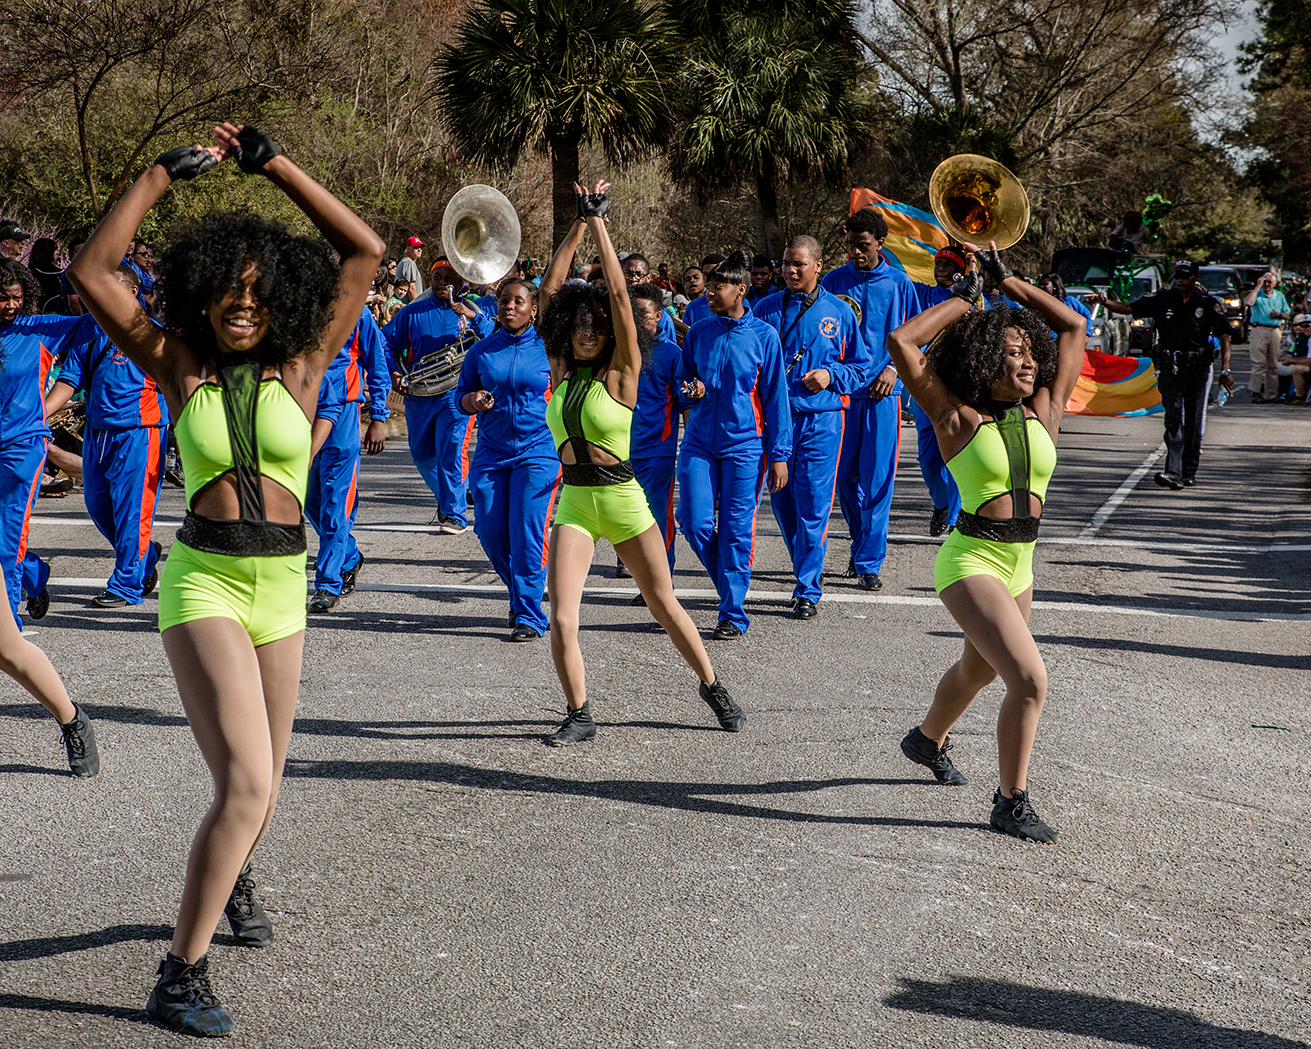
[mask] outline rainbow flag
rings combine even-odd
[[[868,189],[852,188],[850,214],[869,206],[879,211],[887,223],[890,232],[881,251],[888,263],[901,269],[915,282],[934,285],[933,257],[937,250],[949,245],[950,240],[932,213],[881,196]]]
[[[1163,410],[1154,366],[1148,358],[1119,357],[1086,349],[1082,370],[1065,410],[1070,414],[1100,416],[1133,416],[1157,413]]]

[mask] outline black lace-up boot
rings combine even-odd
[[[1048,825],[1036,814],[1029,801],[1027,791],[1014,790],[1011,798],[1005,798],[999,788],[995,794],[990,823],[994,829],[1021,839],[1050,844],[1058,839],[1058,831]]]
[[[743,712],[733,699],[726,688],[717,679],[710,684],[701,683],[699,691],[701,697],[713,710],[722,729],[731,732],[741,731],[745,724],[745,717]]]
[[[272,923],[254,893],[256,884],[249,864],[238,876],[231,895],[224,911],[234,936],[241,946],[258,948],[268,946],[272,941]]]
[[[231,1034],[236,1029],[232,1017],[219,1003],[212,990],[208,975],[208,959],[206,954],[192,964],[168,952],[159,969],[159,978],[148,999],[145,1012],[151,1020],[178,1033],[206,1037],[219,1037]]]
[[[967,777],[955,767],[947,753],[953,746],[949,736],[941,748],[931,739],[925,736],[918,726],[911,728],[901,744],[901,749],[907,758],[930,769],[940,785],[963,785],[968,782]]]
[[[83,778],[95,776],[98,772],[100,766],[96,741],[93,726],[81,708],[75,705],[75,718],[67,724],[60,726],[68,762],[72,773],[76,777]]]
[[[585,701],[582,707],[577,709],[567,708],[566,717],[560,728],[546,740],[550,746],[569,746],[595,738],[597,729],[591,715],[589,702]]]

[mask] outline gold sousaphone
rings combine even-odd
[[[999,249],[1008,248],[1022,238],[1027,229],[1030,211],[1028,197],[1016,176],[995,160],[976,154],[958,154],[940,162],[930,179],[928,195],[931,209],[947,233],[958,242],[970,242],[985,248],[989,241],[995,241]]]

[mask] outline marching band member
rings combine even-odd
[[[739,250],[718,265],[708,279],[707,297],[713,316],[692,326],[683,343],[678,377],[684,401],[691,404],[678,463],[680,494],[678,518],[683,534],[711,577],[719,595],[719,619],[711,638],[721,640],[740,637],[750,625],[742,605],[749,586],[754,547],[755,519],[766,476],[772,493],[788,484],[788,464],[792,443],[791,421],[779,333],[749,313],[744,301],[749,278],[749,257]]]
[[[652,612],[701,681],[700,693],[725,731],[736,732],[744,726],[744,715],[715,674],[695,627],[675,597],[658,529],[628,459],[632,424],[644,354],[654,332],[637,329],[620,265],[603,221],[609,205],[604,181],[589,194],[576,184],[578,219],[554,256],[543,280],[542,295],[548,301],[541,329],[550,355],[555,391],[546,413],[566,483],[552,534],[549,564],[552,654],[567,700],[566,719],[548,743],[566,747],[595,737],[596,728],[585,692],[585,674],[578,636],[580,601],[598,538],[608,538],[630,569]],[[585,225],[599,248],[605,285],[562,287],[567,268],[581,240]]]
[[[386,245],[368,226],[282,154],[272,140],[252,127],[216,127],[214,147],[182,147],[164,154],[122,195],[68,270],[91,313],[117,346],[155,380],[169,405],[185,470],[188,513],[161,574],[159,626],[190,726],[213,777],[215,797],[193,841],[175,934],[146,1007],[147,1017],[180,1033],[215,1036],[232,1033],[234,1020],[213,995],[206,954],[219,918],[225,914],[240,944],[259,947],[271,941],[270,921],[254,896],[250,859],[272,819],[294,716],[304,641],[306,545],[302,514],[311,453],[311,423],[324,375],[360,316]],[[171,245],[158,267],[165,294],[165,329],[153,324],[113,271],[139,225],[175,180],[193,178],[231,156],[247,174],[263,174],[304,212],[327,240],[295,237],[282,226],[249,214],[213,215],[188,228]]]
[[[103,593],[91,600],[95,607],[114,608],[140,604],[156,587],[162,546],[151,537],[161,485],[170,416],[157,384],[112,343],[90,316],[80,319],[85,337],[76,342],[46,400],[47,416],[61,409],[79,388],[85,388],[87,425],[82,456],[86,509],[96,527],[115,550],[115,567]],[[139,288],[133,270],[121,265],[116,276],[136,296]]]
[[[852,259],[823,277],[821,284],[828,292],[853,298],[859,308],[861,337],[870,358],[867,387],[854,391],[847,409],[838,474],[839,501],[851,535],[849,571],[861,589],[875,591],[883,587],[880,575],[887,552],[889,521],[900,440],[900,404],[897,373],[888,356],[886,334],[920,311],[911,279],[881,257],[880,250],[889,230],[885,221],[875,210],[864,208],[847,217],[845,239]]]
[[[384,450],[389,412],[385,403],[390,384],[382,333],[366,306],[351,336],[325,373],[316,414],[316,424],[323,418],[327,431],[313,449],[305,513],[320,539],[315,561],[314,592],[307,603],[309,613],[325,613],[336,607],[342,597],[352,592],[364,560],[351,531],[358,511],[358,476],[362,446],[372,456]],[[372,418],[362,443],[360,431],[362,402],[367,394]]]
[[[847,304],[818,285],[823,266],[820,243],[811,236],[797,236],[790,242],[783,256],[783,274],[787,290],[759,299],[754,315],[780,333],[791,416],[792,444],[787,487],[771,494],[772,507],[791,558],[797,580],[792,606],[795,619],[814,618],[821,595],[828,528],[834,501],[838,460],[843,440],[843,400],[867,385],[867,353],[861,342],[855,314]]]
[[[502,285],[499,295],[499,328],[466,353],[454,395],[458,410],[478,420],[479,436],[470,471],[475,503],[475,533],[500,579],[510,591],[509,641],[526,643],[544,635],[549,624],[542,607],[547,561],[547,531],[561,473],[545,415],[550,393],[550,369],[542,340],[535,327],[538,289],[528,280],[513,278]]]
[[[437,512],[433,520],[441,534],[459,534],[467,530],[468,449],[473,427],[473,417],[459,409],[453,391],[433,397],[406,396],[405,415],[409,444],[416,467],[437,500]],[[471,326],[481,338],[490,334],[495,319],[460,301],[456,293],[464,284],[444,256],[439,256],[432,272],[432,296],[406,305],[382,330],[387,344],[392,377],[398,389],[402,373],[408,373],[427,355],[459,338]]]
[[[702,291],[694,296],[689,292],[689,303],[684,312],[683,322],[689,327],[695,323],[709,318],[713,314],[707,298],[708,286],[712,274],[716,266],[725,261],[725,256],[712,252],[703,258],[699,268]],[[751,312],[750,303],[744,300],[743,304],[749,314]]]

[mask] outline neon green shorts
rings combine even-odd
[[[213,616],[236,620],[248,632],[255,648],[285,638],[306,629],[307,553],[281,556],[237,557],[198,551],[180,542],[173,543],[161,573],[159,597],[159,631],[181,624]]]
[[[588,535],[594,542],[603,536],[615,546],[639,535],[655,524],[643,490],[635,479],[631,478],[621,484],[602,486],[584,486],[564,485],[555,514],[554,524],[572,527]]]
[[[952,532],[940,549],[934,563],[934,580],[936,592],[940,594],[946,587],[967,577],[984,574],[993,576],[1001,581],[1013,596],[1018,596],[1033,585],[1032,559],[1036,543],[1005,543],[965,536],[958,530]]]

